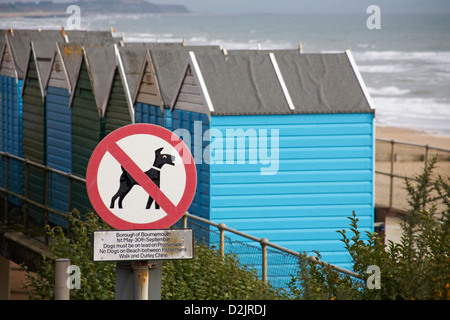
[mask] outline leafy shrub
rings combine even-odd
[[[47,227],[50,243],[50,248],[55,258],[66,258],[70,259],[70,263],[79,267],[81,271],[80,284],[80,290],[70,290],[70,300],[106,300],[114,298],[115,278],[115,263],[107,262],[93,262],[92,257],[92,232],[96,230],[104,230],[109,228],[97,215],[91,212],[87,213],[84,221],[81,220],[79,211],[74,210],[69,217],[69,222],[71,226],[71,238],[67,237],[62,228],[58,226],[53,228]],[[35,274],[27,272],[27,282],[25,286],[28,290],[30,299],[54,299],[55,295],[55,262],[44,257],[44,261],[42,270]]]
[[[300,259],[300,268],[297,274],[292,276],[289,286],[291,298],[300,299],[401,299],[450,299],[450,179],[439,176],[433,181],[432,174],[437,158],[433,158],[418,176],[413,181],[405,178],[406,190],[408,191],[410,208],[402,224],[403,234],[399,243],[394,243],[390,240],[386,245],[383,237],[376,233],[366,232],[366,240],[362,239],[357,224],[358,220],[355,213],[350,218],[350,229],[352,236],[348,237],[345,230],[338,231],[342,236],[342,241],[350,255],[353,265],[353,270],[361,276],[361,281],[346,275],[340,274],[331,267],[311,264],[305,259]],[[380,288],[369,288],[366,284],[373,274],[367,273],[369,266],[378,266],[381,273]]]
[[[236,255],[227,255],[223,258],[218,250],[199,244],[194,247],[195,252],[193,260],[179,260],[165,261],[163,265],[162,292],[162,299],[277,299],[281,298],[294,299],[450,299],[450,179],[439,176],[433,180],[432,174],[436,161],[435,157],[414,180],[405,179],[406,188],[408,192],[410,209],[402,224],[403,235],[399,243],[387,242],[377,233],[366,232],[366,239],[362,238],[358,226],[358,221],[355,211],[350,218],[350,235],[344,230],[339,230],[344,245],[351,257],[354,271],[360,275],[360,279],[341,274],[328,265],[313,263],[305,257],[299,259],[299,268],[297,273],[293,275],[286,291],[276,290],[267,285],[258,278],[255,271],[240,264]],[[84,222],[80,220],[79,212],[74,211],[70,218],[72,237],[68,238],[60,227],[48,228],[53,256],[71,259],[72,264],[79,266],[81,271],[81,290],[71,290],[71,299],[113,299],[115,284],[115,262],[92,262],[92,231],[110,229],[96,214],[88,213]],[[54,299],[54,262],[45,259],[43,269],[35,276],[29,273],[26,287],[29,291],[31,299]],[[367,272],[370,266],[377,266],[381,272],[380,289],[371,289],[366,285],[373,275]],[[319,259],[321,254],[316,252]]]
[[[256,271],[240,264],[236,255],[227,254],[222,258],[220,251],[214,248],[209,248],[203,244],[195,246],[195,252],[193,260],[179,260],[165,261],[163,271],[163,282],[162,299],[172,299],[176,300],[187,299],[192,300],[196,299],[203,300],[221,300],[272,299],[278,296],[276,290],[265,284],[257,275]]]
[[[163,262],[162,299],[190,300],[199,299],[267,299],[276,297],[276,291],[259,279],[255,271],[240,264],[236,255],[227,255],[223,258],[218,250],[200,244],[194,246],[195,253],[193,260],[167,260]],[[92,262],[92,231],[111,229],[95,213],[87,213],[85,221],[81,221],[79,212],[74,211],[69,218],[72,233],[69,239],[61,227],[48,228],[52,253],[57,258],[69,258],[72,265],[77,265],[81,270],[80,289],[74,289],[70,291],[70,300],[105,300],[114,299],[115,285],[115,262]],[[54,299],[55,283],[55,262],[44,257],[43,269],[36,274],[27,273],[27,282],[25,286],[29,292],[30,299]]]

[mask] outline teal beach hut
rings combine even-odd
[[[336,231],[348,227],[348,218],[354,210],[359,217],[362,230],[373,231],[374,217],[374,111],[371,100],[350,52],[322,54],[302,54],[296,51],[231,51],[224,55],[214,55],[191,53],[170,109],[171,114],[183,113],[194,119],[204,116],[207,120],[207,133],[197,139],[192,152],[197,163],[208,163],[208,168],[202,188],[207,202],[201,215],[213,221],[224,223],[229,227],[270,241],[299,252],[320,251],[323,260],[344,267],[349,267],[350,259]],[[269,269],[281,267],[275,261]],[[188,133],[179,125],[179,134]],[[197,125],[205,126],[202,120]]]

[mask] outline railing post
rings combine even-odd
[[[8,201],[9,193],[8,195],[9,187],[9,161],[10,163],[9,159],[10,159],[8,155],[6,155],[5,160],[5,176],[4,174],[5,180],[5,191],[6,191],[4,195],[4,223],[7,224],[8,224]]]
[[[49,168],[47,165],[44,170],[45,174],[45,196],[44,203],[45,201],[44,218],[44,225],[48,225],[49,223],[49,196],[50,190],[49,192],[50,187],[49,178]],[[45,232],[44,239],[46,245],[48,245],[48,237],[49,237],[47,232]]]
[[[425,146],[424,164],[425,169],[427,166],[428,161],[428,157],[429,147],[427,143]]]
[[[269,242],[270,241],[266,238],[262,238],[260,241],[260,242],[262,249],[262,278],[265,283],[267,283],[267,245]]]
[[[28,190],[29,174],[29,160],[25,158],[24,163],[25,163],[24,168],[24,196],[27,200],[28,199],[29,189]],[[23,204],[23,215],[24,213],[23,221],[24,225],[25,233],[28,237],[29,233],[28,218],[28,201],[24,201]]]
[[[223,223],[220,223],[218,226],[220,233],[220,250],[222,258],[226,257],[225,256],[225,245],[224,228],[227,226]]]
[[[68,181],[68,198],[67,211],[69,215],[70,215],[73,209],[72,206],[72,179],[70,174],[67,175]],[[68,223],[67,228],[67,235],[69,239],[72,237],[71,232],[71,227],[70,219],[66,219],[68,220],[67,223]]]
[[[70,266],[70,259],[57,259],[55,263],[55,300],[70,300],[70,288],[68,287],[68,283],[69,275],[67,271]]]
[[[389,208],[392,208],[393,198],[393,175],[394,157],[394,147],[395,141],[393,140],[390,141],[391,145],[390,164],[390,178],[389,197]]]
[[[185,228],[186,230],[187,226],[188,219],[187,215],[183,215],[183,228]]]

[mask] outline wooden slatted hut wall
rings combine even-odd
[[[30,50],[30,44],[33,39],[42,35],[40,32],[32,30],[14,30],[10,29],[5,36],[5,44],[2,57],[0,70],[2,97],[2,151],[8,152],[19,157],[23,157],[23,144],[22,140],[23,132],[23,102],[21,93]],[[9,160],[9,172],[2,175],[4,178],[8,173],[8,186],[10,190],[20,195],[23,195],[23,167],[21,162],[14,160]],[[10,195],[9,200],[13,205],[20,205],[23,203],[17,198]],[[2,166],[2,170],[5,170],[6,162]]]
[[[66,44],[55,44],[55,54],[52,62],[52,66],[46,90],[46,135],[47,165],[57,170],[67,173],[72,173],[72,150],[71,143],[72,139],[71,124],[71,110],[69,106],[71,97],[79,71],[82,59],[82,47],[78,44]],[[50,176],[50,186],[49,203],[50,207],[61,212],[66,212],[71,209],[69,201],[69,182],[67,178],[58,174],[52,173]],[[66,221],[57,215],[50,214],[50,221],[61,226],[66,226]]]
[[[116,47],[116,61],[117,67],[115,71],[107,106],[105,113],[105,135],[107,135],[113,131],[123,126],[134,123],[134,107],[132,99],[136,88],[137,82],[145,56],[145,49],[143,46],[133,47],[122,47],[118,48]]]
[[[374,112],[350,52],[334,54],[301,54],[293,52],[243,52],[235,51],[223,56],[192,54],[179,88],[189,84],[200,90],[201,104],[197,95],[181,97],[181,89],[172,105],[172,114],[178,109],[188,112],[199,112],[208,115],[211,141],[207,149],[202,150],[209,159],[209,203],[208,218],[244,232],[260,237],[296,251],[307,252],[320,251],[325,261],[345,267],[349,266],[350,259],[336,231],[347,227],[353,210],[357,212],[362,230],[373,231],[374,213],[373,189],[374,183],[373,130]],[[289,266],[279,264],[269,256],[269,274],[280,267],[287,272],[285,280],[289,280]]]
[[[66,173],[72,173],[72,125],[70,104],[76,85],[83,57],[83,45],[102,44],[114,44],[116,41],[110,32],[103,32],[99,31],[91,32],[85,31],[71,30],[65,32],[65,39],[67,43],[59,43],[55,44],[56,48],[48,81],[46,88],[46,124],[47,132],[46,136],[47,150],[47,162],[48,166]],[[69,198],[69,179],[59,174],[50,174],[50,187],[49,203],[52,208],[61,212],[65,212],[71,210],[73,206]],[[67,226],[67,221],[58,215],[50,214],[50,221],[61,226]]]
[[[33,47],[30,51],[28,65],[22,91],[23,105],[23,157],[39,164],[45,164],[45,119],[44,98],[41,89],[41,79],[36,62],[38,57],[36,50]],[[38,203],[45,203],[45,172],[41,169],[29,165],[27,179],[24,185],[26,196]],[[32,205],[28,205],[28,214],[33,220],[43,218],[43,210]]]
[[[104,114],[109,93],[112,82],[115,69],[115,51],[112,45],[104,46],[86,46],[84,50],[83,57],[77,82],[71,104],[72,116],[72,173],[84,178],[89,160],[92,153],[105,134]],[[72,199],[73,207],[77,209],[83,214],[91,208],[85,184],[73,183],[72,188]]]
[[[5,45],[5,40],[7,32],[6,30],[2,29],[0,29],[0,68],[3,57],[3,53],[5,49],[6,43]],[[2,128],[2,114],[1,110],[2,100],[1,79],[1,74],[0,76],[0,150],[2,150],[2,136],[3,132],[1,128]]]
[[[45,88],[52,65],[52,61],[55,51],[55,43],[64,41],[61,32],[53,31],[44,31],[38,35],[40,36],[32,40],[30,51],[22,92],[23,106],[23,157],[39,164],[46,165],[47,161],[46,157],[47,151],[46,137],[47,133],[45,104],[46,96],[46,92]],[[29,166],[27,180],[24,181],[24,191],[29,198],[37,203],[46,204],[47,182],[47,177],[44,170],[33,166]],[[40,224],[48,222],[44,210],[31,204],[27,206],[28,214],[35,222]]]
[[[157,124],[177,133],[184,139],[194,156],[194,160],[200,157],[199,150],[196,146],[205,144],[201,138],[208,128],[209,119],[205,113],[194,113],[179,109],[170,112],[170,107],[175,97],[176,91],[180,81],[180,75],[184,71],[190,51],[203,52],[214,55],[221,55],[220,46],[207,46],[201,47],[193,46],[191,47],[179,47],[162,50],[153,49],[148,50],[139,82],[135,95],[136,106],[135,111],[136,122],[140,122]],[[209,200],[209,170],[207,162],[196,162],[198,187],[192,203],[188,211],[203,217],[208,216]],[[192,138],[187,141],[188,136]]]
[[[99,42],[112,44],[119,43],[118,39],[113,38],[111,32],[62,31],[18,30],[1,31],[2,37],[0,55],[0,82],[2,102],[1,121],[1,142],[2,150],[18,156],[22,156],[39,163],[46,164],[48,155],[47,132],[47,85],[50,92],[56,94],[51,98],[49,106],[52,106],[52,102],[59,101],[68,106],[69,102],[66,94],[58,95],[58,81],[64,81],[59,73],[59,79],[53,77],[50,82],[48,78],[53,67],[53,53],[55,49],[55,44],[68,42],[69,38],[73,40],[81,40],[85,43]],[[25,189],[31,199],[44,204],[45,184],[45,174],[33,169],[24,185],[22,177],[23,167],[21,163],[11,160],[9,166],[9,189],[21,195]],[[21,205],[22,203],[18,198],[10,197],[12,203]],[[60,120],[53,119],[53,125],[64,127]],[[59,157],[67,161],[67,154]],[[63,198],[62,202],[67,208],[67,203]],[[7,174],[3,171],[2,178]],[[33,51],[30,46],[33,41]],[[44,215],[37,213],[36,217]],[[2,164],[2,171],[6,166]],[[1,179],[4,186],[5,179]],[[50,202],[53,197],[50,193]],[[61,67],[60,62],[55,63]]]

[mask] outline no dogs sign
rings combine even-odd
[[[133,124],[118,129],[107,136],[99,143],[92,155],[87,168],[86,181],[88,194],[94,209],[110,226],[119,230],[146,229],[164,229],[170,227],[180,219],[189,207],[194,197],[197,180],[195,164],[189,149],[179,137],[163,127],[149,124]]]

